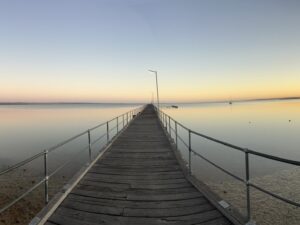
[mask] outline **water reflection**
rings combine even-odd
[[[33,155],[67,138],[114,117],[139,106],[135,104],[72,104],[60,105],[4,105],[0,106],[0,166],[6,166]]]
[[[178,109],[166,108],[162,108],[165,112],[192,129],[224,141],[235,144],[239,146],[282,157],[296,160],[300,160],[300,154],[299,147],[300,141],[298,137],[300,129],[300,101],[279,101],[236,103],[229,105],[228,103],[208,104],[181,104]],[[193,148],[218,164],[226,168],[240,177],[244,177],[244,154],[224,146],[212,142],[196,136],[192,136],[192,142]],[[276,163],[267,159],[257,159],[257,157],[250,157],[251,171],[251,175],[253,176],[271,173],[275,171],[290,168],[290,166],[280,163]],[[219,179],[220,175],[212,171],[208,173],[200,160],[194,162],[194,169],[200,173],[203,171],[202,176]],[[187,133],[182,129],[178,132],[187,140]],[[180,147],[184,150],[184,145]]]

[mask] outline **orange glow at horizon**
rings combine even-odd
[[[0,92],[0,102],[150,102],[153,94],[154,100],[156,100],[156,91],[152,76],[146,76],[139,80],[135,79],[131,80],[111,78],[107,76],[105,82],[89,82],[83,79],[84,82],[77,81],[72,83],[65,81],[56,84],[54,79],[50,82],[42,77],[35,83],[31,79],[25,82],[17,80],[2,82]],[[186,102],[209,101],[223,101],[249,99],[270,98],[296,97],[300,96],[300,76],[298,79],[297,73],[291,73],[288,79],[283,76],[266,79],[259,82],[257,80],[251,81],[242,79],[231,82],[222,77],[218,83],[213,80],[209,80],[209,76],[205,77],[200,77],[193,74],[189,75],[190,82],[184,82],[183,78],[179,79],[180,75],[176,74],[171,83],[168,78],[170,75],[161,75],[159,82],[160,102]]]

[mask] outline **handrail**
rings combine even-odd
[[[24,165],[40,157],[45,153],[42,152],[40,153],[39,153],[35,155],[20,162],[0,172],[0,176],[7,173]]]
[[[172,139],[172,130],[175,134],[175,142],[177,150],[178,148],[178,138],[189,151],[188,168],[190,174],[192,173],[191,166],[192,168],[191,161],[192,153],[217,168],[223,172],[239,181],[243,182],[246,186],[247,208],[247,218],[250,222],[251,218],[250,190],[251,186],[252,187],[262,192],[282,201],[295,206],[300,207],[300,203],[291,200],[283,197],[265,189],[254,184],[250,180],[250,175],[249,154],[254,155],[272,160],[281,162],[297,166],[300,166],[300,161],[292,160],[260,152],[256,151],[229,143],[209,136],[190,129],[156,107],[155,107],[158,117],[160,120],[162,125],[170,136]],[[239,177],[227,170],[218,165],[201,154],[192,149],[191,134],[198,136],[219,144],[226,146],[244,153],[245,155],[245,179]],[[189,135],[188,140],[188,145],[185,141],[178,133],[177,127],[178,125],[187,131]],[[171,119],[175,125],[175,130],[172,126]]]
[[[4,207],[0,209],[0,214],[4,212],[4,211],[8,209],[12,206],[14,205],[19,201],[25,197],[34,190],[46,181],[46,178],[44,178],[41,180],[29,189],[24,193],[15,199],[4,206]]]
[[[246,182],[245,180],[232,173],[225,169],[220,166],[219,166],[215,163],[205,157],[201,154],[197,152],[194,150],[192,150],[193,153],[207,162],[219,169],[225,173],[238,180],[244,183]]]
[[[300,161],[297,161],[284,158],[276,156],[263,153],[255,151],[248,149],[246,149],[247,152],[253,155],[259,156],[270,159],[270,160],[279,161],[284,163],[291,164],[296,166],[300,166]]]
[[[0,208],[0,213],[2,213],[8,209],[26,196],[33,191],[43,183],[44,183],[45,187],[45,204],[47,204],[49,199],[48,192],[48,180],[59,171],[74,160],[74,158],[66,161],[61,165],[57,167],[54,171],[48,173],[48,161],[47,159],[49,154],[60,147],[84,135],[88,134],[88,145],[76,153],[75,156],[77,156],[84,151],[88,150],[90,163],[92,159],[92,153],[91,153],[93,145],[100,140],[105,137],[107,137],[107,144],[114,137],[110,137],[109,133],[115,129],[117,129],[116,135],[128,126],[129,122],[133,119],[133,115],[140,113],[146,106],[141,106],[126,112],[112,119],[91,128],[86,131],[82,132],[59,143],[47,149],[24,160],[11,166],[8,168],[0,172],[0,176],[19,168],[22,166],[26,165],[36,159],[44,156],[44,175],[43,179],[36,184],[31,187],[25,192],[10,202],[5,205],[4,207]],[[91,137],[90,135],[92,131],[106,124],[106,130],[104,134],[103,134],[95,140],[91,142]],[[109,123],[116,120],[117,124],[109,130]],[[121,130],[119,128],[122,123]],[[121,121],[119,123],[119,117]]]
[[[87,131],[85,131],[72,137],[60,143],[53,146],[48,149],[48,152],[51,152],[56,149],[76,139],[79,137],[80,137],[87,133]]]
[[[226,142],[224,141],[219,140],[208,136],[197,132],[192,130],[191,129],[191,133],[195,134],[202,137],[217,143],[221,144],[225,146],[230,147],[237,150],[245,152],[246,151],[245,148],[240,147]]]

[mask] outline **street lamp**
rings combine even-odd
[[[157,71],[152,70],[148,70],[153,73],[154,73],[156,78],[156,82],[157,96],[157,101],[158,111],[160,109],[159,102],[159,97],[158,84]]]

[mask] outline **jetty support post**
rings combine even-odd
[[[123,129],[125,125],[124,114],[122,115],[122,119],[123,127],[122,127]]]
[[[88,140],[89,154],[89,161],[91,164],[92,160],[92,150],[91,141],[91,137],[90,130],[88,130]]]
[[[48,173],[48,150],[44,150],[44,180],[45,178],[44,185],[44,197],[45,203],[46,205],[49,201],[49,191],[48,182],[49,178]]]
[[[117,135],[119,132],[119,117],[116,117],[117,125]]]
[[[189,174],[190,176],[192,171],[192,170],[191,166],[192,168],[191,161],[191,130],[190,129],[188,130],[189,136],[189,146],[188,144],[189,150],[189,169],[188,167],[189,171],[188,170]]]
[[[171,129],[171,121],[170,123],[171,119],[170,121],[170,116],[168,117],[169,121],[168,120],[169,124],[169,133],[172,138]]]
[[[249,165],[249,154],[248,149],[245,149],[245,169],[246,175],[245,173],[246,177],[246,193],[247,209],[247,218],[249,222],[251,219],[251,212],[250,195],[250,186],[249,182],[250,178]]]
[[[178,151],[178,139],[177,126],[177,121],[175,121],[175,138],[176,148]]]
[[[109,122],[107,122],[107,127],[106,125],[107,130],[106,128],[107,132],[106,131],[107,134],[107,144],[109,141]]]

